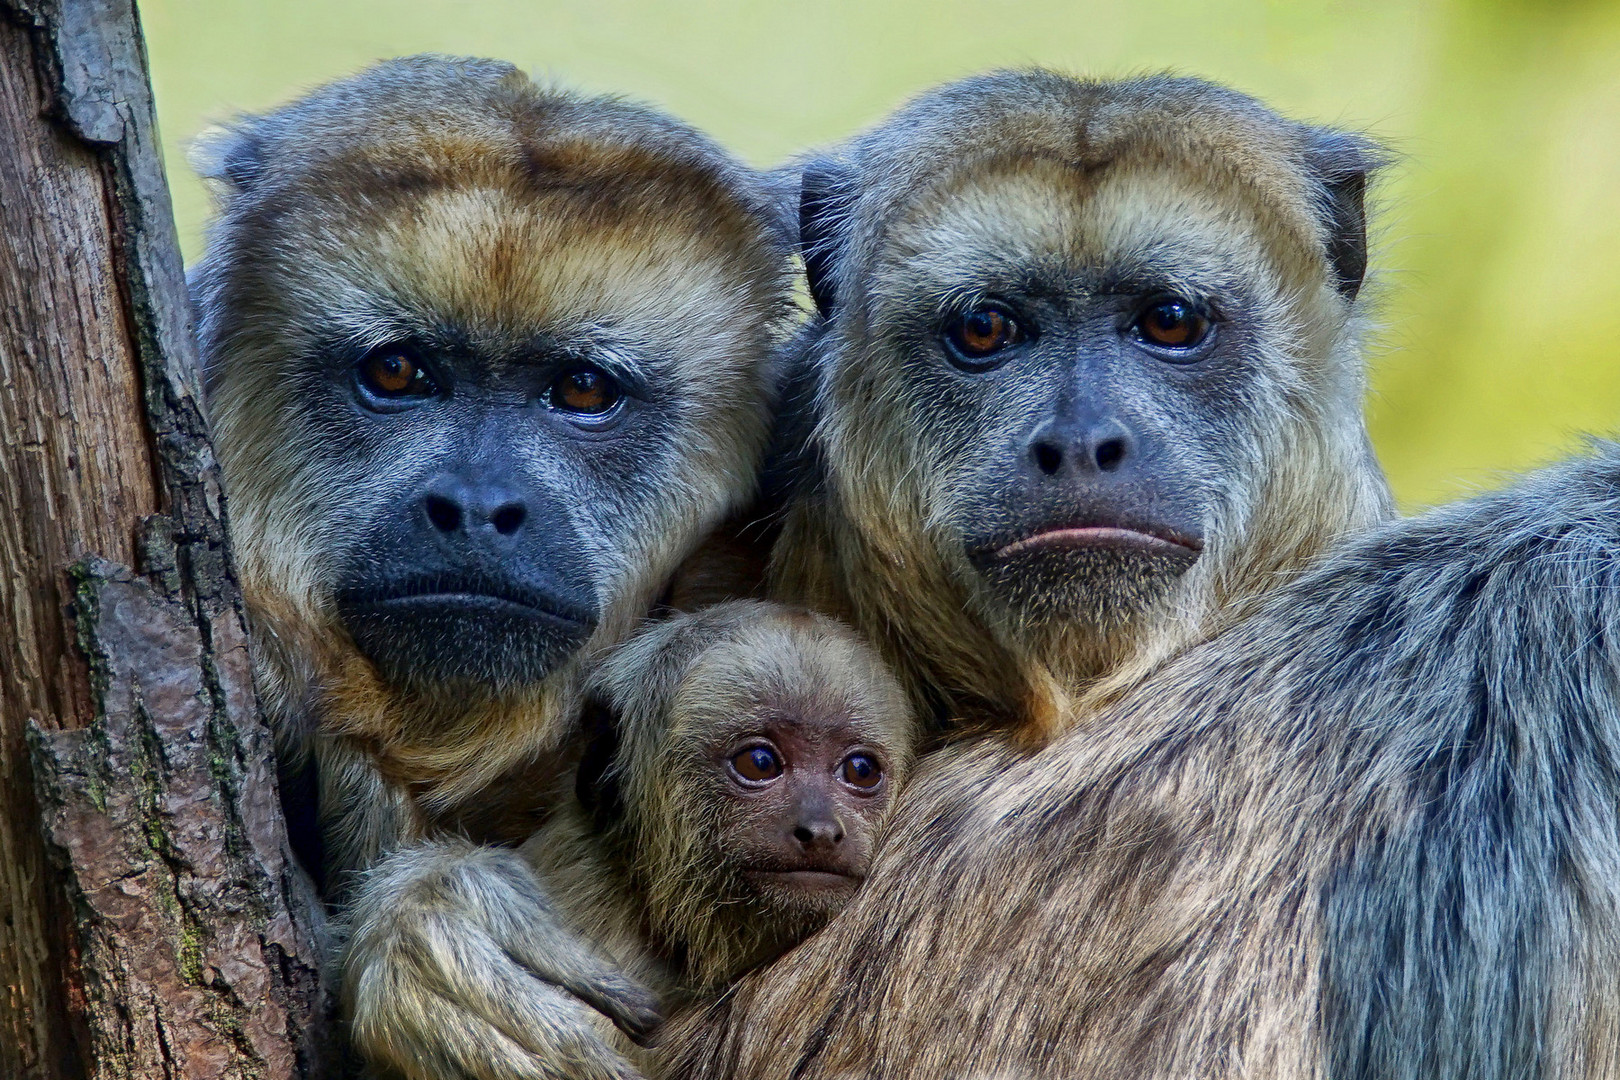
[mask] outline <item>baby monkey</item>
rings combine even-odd
[[[595,676],[586,724],[591,737],[576,779],[577,800],[562,807],[523,847],[565,927],[606,953],[660,997],[667,1013],[694,1004],[816,931],[848,902],[867,873],[876,836],[911,763],[915,724],[905,694],[882,661],[853,631],[828,617],[775,604],[738,600],[651,625],[614,653]],[[603,1019],[603,1033],[632,1052]]]

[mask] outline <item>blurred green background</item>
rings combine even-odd
[[[1376,188],[1376,300],[1381,321],[1369,407],[1378,448],[1404,505],[1413,509],[1498,480],[1499,475],[1567,452],[1584,431],[1620,431],[1620,4],[1610,0],[1472,0],[1306,4],[1266,0],[1024,0],[1002,3],[831,0],[765,3],[730,0],[480,0],[140,0],[170,173],[186,258],[197,257],[209,202],[185,163],[185,144],[214,122],[276,104],[304,88],[388,56],[429,50],[496,56],[589,90],[621,92],[662,106],[706,129],[754,163],[767,164],[870,123],[922,87],[980,69],[1036,63],[1082,74],[1117,75],[1169,69],[1213,78],[1258,95],[1293,116],[1370,130],[1403,155]]]

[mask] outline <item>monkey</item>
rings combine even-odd
[[[669,1036],[670,1077],[993,1076],[1442,1078],[1613,1077],[1620,1062],[1620,692],[1620,443],[1599,443],[1586,456],[1539,471],[1514,487],[1379,527],[1330,552],[1224,632],[1184,652],[1035,755],[982,739],[912,781],[863,891],[826,929],[758,977],[748,976],[697,1024]]]
[[[1396,522],[1359,423],[1356,292],[1366,262],[1362,191],[1378,156],[1366,142],[1288,124],[1232,94],[1174,80],[1086,85],[1032,73],[970,80],[927,96],[804,177],[806,260],[823,317],[808,333],[819,380],[818,437],[803,458],[826,478],[789,520],[774,561],[800,595],[863,628],[888,627],[888,656],[916,652],[911,683],[971,724],[926,757],[901,800],[861,893],[821,932],[665,1035],[662,1074],[676,1078],[972,1076],[1445,1078],[1608,1077],[1620,1070],[1620,659],[1613,646],[1620,531],[1620,448],[1607,443],[1516,488]],[[1097,363],[1145,350],[1171,388],[1217,379],[1206,405],[1167,391],[1163,415],[1197,435],[1169,476],[1193,489],[1222,449],[1229,466],[1203,504],[1138,471],[1136,527],[1203,543],[1180,574],[1102,563],[1122,519],[1083,509],[1042,541],[1041,485],[1090,471],[1098,485],[1175,448],[1142,415],[1138,369]],[[1092,339],[1059,336],[1077,372],[1068,441],[961,386],[951,368],[1006,378],[1029,401],[1041,344],[1064,332],[1053,298],[1101,307]],[[990,451],[1029,470],[975,506],[972,477],[995,475]],[[1164,266],[1178,301],[1109,309],[1108,298],[1167,288],[1137,266]],[[1062,289],[1051,276],[1076,263],[1106,284]],[[977,616],[984,629],[960,636],[950,627]]]
[[[807,611],[754,601],[734,601],[654,622],[607,658],[589,677],[589,748],[582,754],[572,802],[564,802],[517,852],[538,876],[540,915],[498,946],[540,970],[615,970],[657,996],[660,1016],[680,1015],[712,998],[737,976],[800,942],[846,904],[867,872],[874,840],[910,767],[915,720],[899,683],[867,645],[836,621]],[[412,1076],[499,1075],[513,1016],[508,983],[454,974],[452,980],[471,994],[486,993],[493,1020],[480,1030],[458,1030],[449,1045],[439,1016],[415,1009],[421,995],[397,994],[398,980],[369,977],[436,958],[435,923],[423,921],[402,934],[395,926],[400,910],[440,908],[499,895],[462,871],[462,864],[499,868],[500,854],[445,842],[436,848],[440,873],[425,873],[417,851],[408,889],[368,889],[357,903],[344,994],[349,1000],[386,999],[350,1010],[388,1031],[359,1030],[355,1042],[372,1050],[371,1064]],[[637,1048],[649,1038],[652,1017],[616,1011],[610,1001],[594,1020],[603,1044],[556,1053],[546,1062],[559,1075],[631,1075],[631,1061],[651,1067],[657,1054]],[[550,993],[528,1007],[574,1017],[580,1005]]]
[[[748,504],[769,433],[778,348],[798,319],[791,217],[771,183],[688,126],[642,105],[539,86],[505,62],[421,55],[382,63],[265,114],[240,118],[199,149],[199,163],[219,206],[192,281],[208,408],[253,640],[256,682],[279,743],[289,818],[319,810],[318,836],[299,848],[340,913],[379,856],[444,835],[512,841],[529,835],[566,790],[587,669],[635,629],[706,534]],[[650,994],[605,965],[570,983],[571,992],[638,1024],[653,1014]],[[573,1044],[566,1018],[546,1046]]]
[[[928,866],[959,813],[932,813],[934,784],[969,808],[990,797],[988,779],[1090,722],[1157,668],[1240,619],[1336,543],[1390,519],[1394,507],[1365,430],[1361,292],[1368,262],[1364,191],[1384,154],[1365,136],[1287,121],[1248,97],[1201,81],[1165,77],[1090,83],[1039,70],[982,75],[926,93],[873,130],[802,166],[799,241],[816,317],[795,336],[785,360],[812,413],[786,424],[808,436],[784,454],[793,489],[770,562],[770,596],[825,612],[854,627],[895,670],[927,728],[926,782],[901,797],[878,866]],[[716,1061],[709,1075],[725,1074],[749,1027],[786,1034],[772,1053],[790,1054],[808,1044],[789,998],[754,992],[810,970],[857,1016],[861,1004],[908,1016],[908,991],[873,1002],[814,959],[839,948],[868,948],[927,993],[931,949],[887,948],[882,917],[905,922],[919,935],[934,925],[933,902],[875,877],[828,928],[723,999],[723,1017],[664,1060],[676,1075]],[[995,841],[976,834],[980,846],[941,866],[950,884],[993,905],[1004,867]],[[449,938],[497,942],[531,901],[512,897],[498,921],[479,907],[446,911]],[[921,1029],[886,1049],[850,1038],[851,1075],[876,1074],[928,1042]],[[488,994],[461,996],[439,1018],[449,1029],[479,1030]],[[535,971],[496,959],[484,981],[518,989],[535,983]],[[991,1048],[997,1029],[970,1012],[952,1036]],[[1035,986],[1059,977],[1048,949],[1047,967],[1019,973]],[[1044,866],[1015,864],[1022,881],[1046,881]],[[985,1068],[1010,1064],[983,1048]]]
[[[800,457],[808,475],[773,553],[773,595],[839,616],[880,647],[925,710],[958,735],[992,730],[1037,747],[1107,693],[1215,628],[1337,539],[1389,518],[1394,506],[1365,429],[1358,297],[1366,267],[1365,184],[1384,156],[1362,135],[1287,122],[1248,97],[1196,80],[1159,77],[1108,83],[1032,71],[981,75],[922,96],[876,129],[803,165],[800,244],[819,317],[794,344],[813,382],[815,437]]]
[[[341,883],[384,851],[436,831],[485,828],[478,793],[515,770],[558,776],[589,660],[628,635],[702,536],[748,500],[769,429],[775,348],[794,323],[792,230],[769,183],[693,129],[643,106],[541,87],[504,62],[422,55],[385,62],[264,115],[243,117],[201,149],[199,162],[220,200],[193,283],[209,413],[227,490],[238,565],[253,627],[257,682],[286,760],[316,759],[326,868]],[[534,818],[517,814],[517,837],[533,832]]]
[[[561,808],[521,849],[570,927],[603,947],[668,1007],[717,992],[743,972],[799,943],[845,905],[866,873],[875,837],[909,768],[915,723],[898,682],[864,642],[825,615],[742,600],[660,622],[615,652],[590,680],[599,703],[598,739],[580,767],[577,802]]]

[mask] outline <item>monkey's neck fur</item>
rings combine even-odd
[[[535,765],[544,776],[558,771],[544,766],[562,752],[582,692],[584,664],[576,658],[541,682],[506,693],[413,692],[389,685],[328,615],[307,610],[292,611],[271,591],[251,588],[246,589],[253,618],[256,680],[267,709],[275,718],[281,753],[296,760],[315,746],[316,752],[364,761],[379,780],[407,794],[417,806],[407,817],[443,818],[454,827],[466,824],[455,817],[457,810],[492,783]],[[424,823],[396,822],[402,839]],[[513,836],[526,836],[532,829],[532,821]]]

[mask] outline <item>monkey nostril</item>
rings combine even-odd
[[[1039,442],[1033,447],[1032,456],[1035,463],[1040,471],[1049,476],[1054,475],[1061,469],[1063,456],[1061,450],[1046,442]]]
[[[1104,441],[1096,447],[1095,458],[1098,469],[1104,472],[1111,472],[1116,470],[1123,461],[1126,455],[1126,441],[1122,438],[1113,438]]]
[[[800,844],[807,848],[819,845],[838,845],[844,839],[844,830],[837,822],[829,822],[796,825],[792,834]]]
[[[452,533],[460,528],[462,521],[462,512],[460,507],[452,500],[436,495],[428,495],[424,501],[426,514],[434,527],[444,533]]]
[[[513,503],[504,505],[496,510],[491,519],[493,525],[497,532],[504,536],[512,536],[522,525],[526,516],[526,509],[520,504]]]

